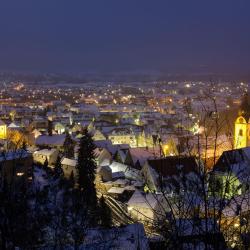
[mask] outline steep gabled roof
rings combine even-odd
[[[242,181],[249,181],[250,173],[250,147],[245,147],[247,148],[242,148],[223,152],[223,153],[217,162],[213,169],[214,173],[218,172],[223,173],[227,175],[231,175],[234,174],[239,179]]]
[[[184,174],[188,174],[192,172],[197,172],[199,167],[195,157],[170,156],[165,158],[148,160],[148,163],[152,169],[153,168],[158,174],[160,174],[164,177],[170,177],[174,175],[179,175],[180,171]]]
[[[38,137],[37,137],[36,141],[36,145],[49,145],[58,146],[62,146],[65,140],[65,134],[61,134],[63,135],[56,135],[50,136],[46,135],[42,135]]]

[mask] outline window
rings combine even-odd
[[[239,136],[243,136],[243,130],[241,128],[239,131]]]
[[[17,176],[23,176],[25,174],[23,172],[19,172],[18,171]]]

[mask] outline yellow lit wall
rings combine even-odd
[[[0,125],[0,139],[6,139],[7,137],[7,126],[5,125]]]
[[[237,149],[245,147],[247,147],[247,140],[248,124],[245,119],[241,116],[239,117],[238,117],[235,123],[235,127],[234,144],[234,148]]]

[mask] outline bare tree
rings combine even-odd
[[[155,227],[148,227],[163,236],[168,247],[182,248],[181,241],[185,237],[186,230],[190,230],[190,242],[193,242],[193,246],[197,243],[195,238],[198,234],[203,241],[205,250],[212,246],[217,249],[223,246],[222,234],[229,246],[246,246],[249,242],[246,237],[240,241],[238,232],[243,230],[248,237],[248,229],[246,225],[248,221],[245,216],[245,224],[231,222],[230,232],[225,230],[228,225],[228,219],[225,214],[225,210],[231,209],[231,205],[235,203],[237,197],[238,216],[233,216],[233,221],[240,218],[242,207],[240,201],[244,200],[244,204],[249,204],[249,199],[241,195],[243,191],[242,184],[237,181],[241,173],[239,170],[235,175],[235,171],[230,164],[221,169],[217,160],[223,151],[233,149],[232,140],[227,117],[221,115],[218,109],[216,100],[210,92],[199,98],[202,109],[202,111],[199,115],[199,126],[204,128],[202,132],[199,131],[193,135],[184,136],[186,151],[178,156],[180,160],[184,157],[195,157],[197,165],[195,170],[192,174],[188,175],[180,169],[177,176],[174,177],[175,184],[172,177],[168,179],[161,175],[161,170],[158,174],[158,195],[151,189],[152,194],[161,206],[160,210],[154,211],[156,215],[156,220],[150,223]],[[244,171],[245,166],[243,162],[237,161],[237,153],[233,155],[233,151],[228,153],[231,157],[231,162],[236,161],[234,167],[242,170],[246,176],[244,182],[247,183],[249,178]],[[209,109],[203,102],[204,99],[209,100],[211,104]],[[162,161],[162,168],[168,168],[166,161]],[[223,169],[223,179],[219,176]],[[220,138],[224,132],[224,140]],[[167,188],[164,184],[168,183]],[[169,190],[173,191],[172,195]],[[218,168],[213,169],[214,166]]]

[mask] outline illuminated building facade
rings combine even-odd
[[[7,137],[7,126],[1,119],[0,121],[0,139],[6,139]]]
[[[234,148],[237,149],[246,147],[249,145],[250,133],[250,129],[249,131],[250,125],[249,121],[246,117],[240,116],[236,119],[235,124],[235,129],[234,144]]]

